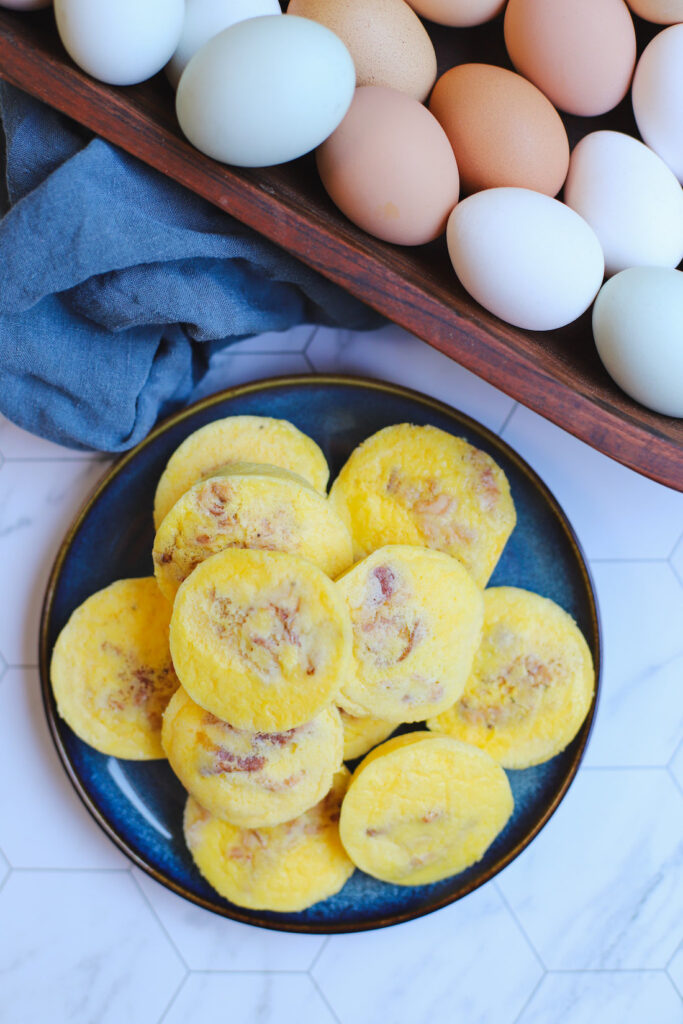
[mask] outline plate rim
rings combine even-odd
[[[39,620],[39,672],[42,700],[50,734],[63,768],[86,810],[116,847],[136,866],[161,885],[192,903],[225,918],[274,931],[304,934],[338,934],[377,930],[423,917],[454,903],[473,892],[496,876],[525,850],[554,815],[575,779],[594,725],[601,688],[602,666],[602,628],[595,586],[588,561],[573,526],[554,494],[533,468],[503,438],[469,415],[446,403],[409,387],[362,375],[314,373],[275,376],[232,386],[199,399],[163,419],[138,444],[118,457],[105,471],[80,507],[63,537],[54,559],[46,586]],[[506,455],[550,505],[562,526],[576,557],[589,597],[589,609],[594,650],[595,688],[591,707],[578,735],[581,739],[557,794],[527,834],[477,878],[464,883],[444,897],[437,898],[426,908],[411,909],[368,922],[281,921],[259,916],[264,911],[248,911],[235,905],[218,906],[207,899],[191,892],[140,857],[116,830],[88,794],[73,765],[58,730],[49,673],[48,629],[56,590],[66,558],[85,518],[106,488],[137,455],[170,429],[196,413],[241,396],[291,386],[298,387],[342,386],[382,392],[415,401],[473,429],[495,446],[503,448]]]

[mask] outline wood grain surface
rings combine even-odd
[[[526,332],[508,326],[476,305],[459,285],[450,267],[444,239],[412,250],[381,243],[357,229],[338,212],[323,191],[311,156],[279,167],[255,171],[229,168],[206,158],[183,140],[174,115],[173,95],[163,75],[135,87],[113,88],[94,81],[75,67],[60,44],[51,11],[23,15],[3,10],[0,14],[0,76],[43,101],[230,213],[482,378],[602,452],[657,481],[683,492],[683,420],[660,416],[633,402],[610,381],[594,349],[588,314],[565,329],[542,333]],[[499,22],[477,29],[458,32],[432,29],[441,69],[464,60],[482,60],[507,65]],[[617,110],[600,119],[565,118],[572,141],[587,132],[608,127],[635,132],[628,98]],[[640,23],[641,46],[653,32]]]

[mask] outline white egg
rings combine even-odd
[[[45,8],[51,5],[52,0],[0,0],[0,7],[19,10],[33,10]]]
[[[613,131],[599,131],[585,136],[573,151],[564,190],[564,201],[587,221],[598,237],[604,252],[606,272],[609,276],[630,267],[641,266],[676,267],[683,258],[683,190],[671,170],[652,150],[631,136]]]
[[[289,15],[252,18],[230,27],[211,39],[189,62],[178,84],[176,107],[179,123],[188,140],[205,154],[223,162],[241,166],[267,166],[291,160],[315,148],[339,125],[349,106],[355,89],[355,67],[347,49],[337,36],[317,22]]]
[[[455,271],[463,287],[486,309],[512,325],[531,330],[550,330],[571,323],[590,306],[603,280],[604,264],[601,246],[593,230],[579,215],[557,200],[526,189],[507,187],[482,191],[463,200],[452,212],[447,227],[448,250]]]
[[[637,401],[655,411],[673,417],[683,417],[683,272],[666,268],[639,267],[625,270],[609,280],[598,294],[593,313],[593,331],[598,353],[608,373],[623,390]]]
[[[171,85],[175,88],[184,69],[192,56],[207,42],[221,31],[242,20],[258,16],[282,13],[278,0],[186,0],[184,21],[181,36],[177,48],[166,69],[166,73]]]
[[[645,143],[657,153],[673,171],[679,181],[683,184],[683,24],[676,24],[657,34],[645,49],[637,65],[632,86],[632,102],[638,129]]]
[[[74,62],[93,77],[113,85],[129,85],[148,79],[164,67],[176,49],[181,32],[184,14],[184,0],[55,0],[54,5],[58,31],[63,44]]]

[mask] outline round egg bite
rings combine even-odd
[[[264,463],[290,470],[310,482],[317,491],[325,492],[329,476],[329,468],[322,452],[316,443],[287,421],[257,416],[244,415],[229,417],[212,422],[189,435],[172,455],[157,485],[154,503],[154,523],[156,529],[179,498],[196,482],[203,477],[213,475],[231,462],[253,462]]]
[[[462,562],[480,586],[485,586],[515,525],[516,516],[508,482],[502,470],[489,455],[465,441],[432,426],[401,424],[384,428],[367,439],[354,450],[335,481],[330,493],[330,503],[351,530],[356,558],[361,558],[386,544],[418,545],[444,551]]]
[[[508,821],[513,809],[513,798],[505,772],[490,756],[477,748],[446,737],[424,732],[413,732],[392,739],[373,750],[356,769],[342,806],[340,821],[341,840],[352,861],[363,871],[381,880],[400,885],[419,885],[432,883],[458,873],[479,860]]]
[[[249,732],[237,729],[201,708],[180,688],[172,698],[164,714],[162,744],[173,770],[187,791],[215,817],[246,828],[273,826],[292,819],[317,803],[330,789],[334,775],[342,764],[343,734],[340,715],[332,705],[310,721],[296,728],[277,733]]]
[[[500,587],[487,590],[484,595],[484,623],[483,638],[462,697],[448,710],[427,722],[429,728],[481,748],[507,769],[521,769],[547,761],[565,748],[576,735],[587,715],[593,699],[595,679],[592,657],[586,641],[571,616],[552,601],[533,593],[512,587]]]
[[[140,760],[164,758],[161,740],[162,714],[178,684],[169,649],[169,627],[171,607],[159,590],[153,577],[118,581],[88,598],[72,615],[60,634],[54,648],[50,671],[52,688],[60,715],[81,739],[102,753],[116,757]]]
[[[342,595],[323,572],[307,560],[287,553],[228,549],[205,560],[180,587],[173,608],[170,632],[171,651],[177,675],[189,695],[203,708],[240,729],[268,732],[287,730],[308,722],[336,697],[342,680],[349,674],[351,659],[351,622]]]
[[[221,896],[238,906],[284,912],[301,911],[337,893],[353,873],[354,868],[340,841],[338,823],[341,803],[349,781],[349,771],[343,767],[336,773],[331,790],[317,805],[291,821],[270,828],[244,829],[215,818],[190,796],[187,802],[184,819],[185,838],[195,863],[203,876]]]
[[[369,717],[358,717],[351,715],[342,708],[339,708],[343,730],[343,760],[349,761],[362,756],[374,747],[388,738],[396,727],[396,723]]]
[[[351,565],[353,560],[352,541],[348,528],[331,508],[327,499],[302,478],[286,470],[261,464],[236,463],[218,475],[207,478],[192,486],[176,503],[163,520],[156,534],[153,553],[154,569],[159,587],[169,600],[173,601],[180,585],[201,562],[211,555],[230,547],[284,551],[307,558],[333,578]]]
[[[444,553],[423,548],[396,545],[381,548],[346,572],[336,583],[346,601],[352,621],[354,666],[351,675],[342,684],[337,703],[351,714],[372,716],[395,722],[419,721],[451,706],[463,691],[481,636],[483,617],[483,593],[462,564]]]

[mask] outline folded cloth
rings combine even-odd
[[[128,449],[146,435],[159,417],[182,405],[207,368],[211,352],[245,336],[308,322],[357,328],[376,327],[382,320],[356,299],[214,206],[9,85],[0,82],[0,119],[4,132],[5,196],[0,188],[0,411],[27,430],[71,447],[115,451]]]

